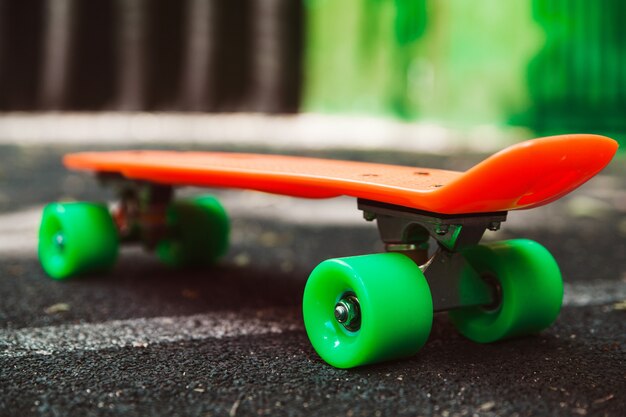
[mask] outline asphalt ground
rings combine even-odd
[[[419,354],[409,359],[348,370],[337,370],[324,363],[310,346],[301,322],[300,302],[305,281],[312,268],[323,259],[381,251],[375,226],[362,220],[353,199],[307,201],[248,192],[218,191],[233,219],[232,246],[226,258],[209,270],[171,270],[138,248],[125,248],[115,269],[108,274],[58,282],[45,277],[35,256],[36,233],[42,205],[60,198],[108,200],[112,197],[88,176],[65,171],[59,162],[62,153],[80,148],[1,145],[0,150],[0,416],[147,415],[180,416],[292,415],[489,416],[624,416],[626,404],[626,160],[616,160],[605,172],[566,198],[540,209],[510,213],[501,230],[485,237],[490,240],[524,237],[539,241],[551,251],[561,266],[566,286],[565,305],[555,325],[538,335],[489,345],[474,344],[457,334],[444,314],[437,315],[429,341]],[[399,153],[333,151],[316,155],[464,170],[482,157],[478,155],[444,157]]]

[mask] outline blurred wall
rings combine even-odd
[[[162,110],[291,112],[298,109],[299,103],[303,23],[301,2],[292,0],[0,0],[0,110]]]

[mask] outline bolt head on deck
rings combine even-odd
[[[435,233],[438,235],[444,235],[448,233],[449,229],[449,225],[445,224],[440,224],[436,226]]]
[[[491,231],[497,231],[499,230],[501,226],[501,222],[496,221],[492,221],[494,222],[489,223],[488,228]]]

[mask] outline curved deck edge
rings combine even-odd
[[[456,214],[494,212],[533,208],[553,201],[574,190],[598,173],[610,162],[618,148],[617,142],[604,136],[580,134],[555,136],[531,140],[514,145],[495,154],[463,173],[449,171],[297,157],[277,157],[289,161],[289,170],[269,168],[248,169],[237,167],[234,171],[227,167],[203,163],[199,165],[191,163],[198,155],[204,163],[205,155],[182,154],[173,162],[164,162],[172,152],[147,151],[150,155],[147,161],[141,161],[142,151],[99,152],[66,155],[63,162],[68,168],[100,172],[117,172],[132,179],[151,181],[167,184],[250,189],[278,194],[310,198],[328,198],[343,195],[373,200],[443,214]],[[316,165],[316,170],[301,171],[303,162]],[[395,172],[397,182],[388,182],[386,175]],[[425,170],[430,182],[418,181]],[[211,158],[222,158],[222,154],[211,152]],[[230,158],[244,154],[224,154]],[[362,174],[371,170],[380,174]],[[262,161],[267,162],[267,157],[261,156]],[[339,166],[343,169],[333,172]],[[254,158],[260,155],[247,155]]]
[[[569,193],[583,184],[601,171],[612,159],[618,148],[618,143],[613,139],[599,135],[581,134],[573,134],[547,137],[526,141],[509,147],[484,160],[435,192],[437,203],[434,208],[436,212],[451,213],[468,213],[528,209],[547,204]]]

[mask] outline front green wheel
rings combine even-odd
[[[471,270],[464,272],[476,274],[495,284],[499,294],[499,303],[490,307],[472,307],[451,311],[448,316],[461,334],[476,342],[487,343],[509,338],[536,333],[550,326],[558,316],[561,307],[563,295],[563,283],[557,263],[547,249],[534,241],[523,239],[519,239],[474,246],[463,252]]]
[[[228,217],[224,208],[214,196],[202,196],[187,200],[174,201],[167,210],[166,219],[171,237],[160,242],[157,246],[157,255],[166,264],[177,267],[196,265],[209,265],[226,253],[228,248],[230,225]]]
[[[57,279],[62,279],[81,274],[104,271],[110,268],[115,262],[118,252],[119,240],[116,227],[105,205],[81,202],[74,203],[55,203],[47,205],[43,212],[39,233],[38,253],[40,262],[45,272],[51,277]]]
[[[433,306],[429,287],[421,271],[412,260],[398,252],[377,254],[327,260],[318,265],[310,275],[305,288],[303,300],[303,312],[306,331],[315,350],[328,363],[339,368],[349,368],[412,355],[418,352],[429,336],[433,318]]]

